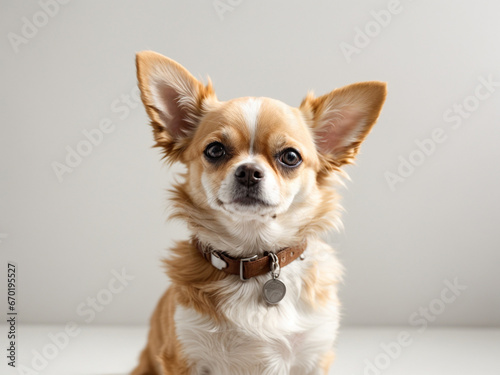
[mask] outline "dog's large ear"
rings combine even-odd
[[[315,98],[311,93],[307,95],[299,107],[312,128],[318,150],[327,164],[333,167],[339,167],[344,164],[351,163],[359,150],[360,145],[376,122],[386,97],[386,83],[373,81],[358,83],[339,88],[325,95]]]
[[[166,155],[172,160],[179,160],[182,153],[199,122],[209,101],[217,101],[210,82],[206,87],[189,73],[184,67],[167,57],[151,51],[145,51],[136,54],[137,75],[141,92],[141,97],[151,121],[156,142],[156,146],[163,147]]]

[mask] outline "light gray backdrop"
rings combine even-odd
[[[269,96],[297,106],[310,88],[320,95],[342,85],[365,80],[387,80],[390,92],[379,121],[362,149],[357,166],[347,168],[352,179],[343,193],[345,232],[329,236],[347,269],[342,295],[345,325],[402,325],[421,308],[430,308],[432,325],[500,326],[499,176],[500,168],[500,48],[499,2],[485,1],[378,0],[374,1],[251,1],[247,0],[159,1],[71,1],[66,4],[46,2],[0,2],[1,100],[0,169],[0,225],[1,275],[5,275],[7,261],[18,262],[18,303],[22,323],[61,323],[71,320],[111,324],[144,324],[167,283],[159,261],[174,240],[186,238],[187,232],[181,223],[167,222],[166,192],[179,168],[161,167],[159,151],[150,148],[153,143],[144,108],[136,103],[134,53],[149,48],[177,60],[198,77],[211,76],[220,99],[241,96]],[[467,286],[453,302],[441,298],[447,282]],[[134,280],[113,282],[114,272],[124,271]]]

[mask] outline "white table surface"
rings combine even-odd
[[[500,329],[452,329],[442,329],[430,328],[420,333],[414,327],[388,328],[358,327],[343,327],[337,341],[337,359],[329,374],[351,375],[500,375]],[[82,326],[79,334],[69,340],[67,346],[56,354],[41,371],[27,372],[20,371],[19,364],[30,368],[34,356],[33,349],[39,352],[50,343],[49,334],[55,334],[63,329],[63,326],[38,326],[22,325],[18,328],[17,369],[9,368],[3,349],[0,370],[1,375],[36,375],[125,375],[132,369],[136,362],[137,357],[145,342],[147,327],[101,326]],[[402,331],[407,331],[412,343],[400,349],[395,344]],[[6,331],[7,327],[3,324],[0,328],[3,343],[7,342]],[[393,350],[392,358],[383,350],[382,343]]]

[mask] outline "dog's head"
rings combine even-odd
[[[144,104],[152,124],[157,145],[163,149],[168,160],[183,162],[187,167],[186,182],[178,186],[177,203],[190,211],[189,216],[205,222],[196,225],[215,228],[213,221],[231,232],[231,226],[241,226],[243,222],[256,221],[264,224],[264,230],[277,221],[288,228],[288,235],[296,236],[300,228],[319,220],[321,216],[328,216],[333,199],[328,192],[328,177],[338,172],[341,166],[352,161],[364,139],[377,119],[386,95],[386,84],[379,82],[363,82],[344,87],[317,98],[310,93],[296,109],[277,100],[266,98],[239,98],[224,102],[218,101],[210,83],[206,87],[179,64],[155,52],[142,52],[137,55],[138,78]]]

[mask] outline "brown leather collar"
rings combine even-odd
[[[221,251],[206,249],[199,241],[195,240],[196,246],[202,257],[216,268],[226,273],[240,276],[241,280],[245,281],[253,277],[265,274],[271,271],[271,265],[272,259],[270,255],[265,255],[259,258],[256,255],[249,258],[233,258]],[[307,244],[305,241],[297,246],[283,249],[275,254],[278,258],[280,267],[284,267],[302,255],[306,248]]]

